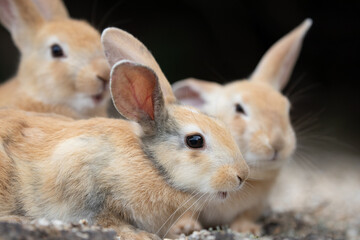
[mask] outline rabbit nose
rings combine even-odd
[[[278,155],[278,150],[275,149],[273,153],[273,155],[271,159],[271,161],[273,161],[277,159]]]
[[[237,177],[239,181],[239,189],[241,187],[243,183],[243,179],[239,176],[237,176]]]
[[[101,76],[97,75],[96,77],[101,81],[106,84],[107,82],[108,84],[109,80],[108,78],[105,78]]]
[[[107,85],[108,85],[109,81],[109,80],[98,75],[96,76],[98,80],[102,83],[102,90],[105,90]]]

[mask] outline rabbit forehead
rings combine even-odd
[[[55,21],[50,22],[44,25],[38,32],[37,37],[38,42],[48,41],[49,37],[50,38],[56,37],[59,41],[67,43],[71,48],[76,49],[83,49],[89,51],[96,49],[97,50],[102,51],[100,39],[100,34],[92,27],[84,21],[73,20],[69,20]]]
[[[267,112],[271,111],[283,115],[287,115],[290,104],[288,100],[280,93],[272,88],[272,87],[262,83],[257,83],[244,80],[242,81],[238,81],[231,84],[227,85],[224,91],[225,96],[230,97],[232,103],[236,103],[237,101],[246,105],[245,107],[251,108],[250,111],[255,112],[261,112],[265,111]]]

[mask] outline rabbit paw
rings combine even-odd
[[[182,234],[189,235],[193,232],[196,231],[200,231],[202,228],[200,222],[190,217],[183,217],[171,228],[170,233],[170,235],[173,235],[178,236]]]
[[[235,221],[231,224],[230,228],[234,231],[240,232],[243,233],[251,233],[255,235],[256,236],[260,236],[261,234],[261,225],[256,223],[255,222],[244,219],[240,219],[240,220]]]

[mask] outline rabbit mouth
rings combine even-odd
[[[104,98],[105,92],[101,92],[103,93],[97,94],[92,96],[92,98],[95,104],[97,104],[101,103]]]
[[[228,197],[228,193],[226,192],[218,192],[217,195],[220,199],[224,200]]]

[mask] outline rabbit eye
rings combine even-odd
[[[204,146],[204,138],[200,135],[198,134],[194,134],[196,135],[190,135],[186,137],[186,143],[188,147],[193,148],[203,148]]]
[[[240,104],[236,104],[235,106],[237,114],[238,113],[246,114],[245,113],[245,112],[243,108]]]
[[[55,44],[51,46],[52,57],[57,58],[64,57],[64,53],[63,50],[60,45],[56,44]]]

